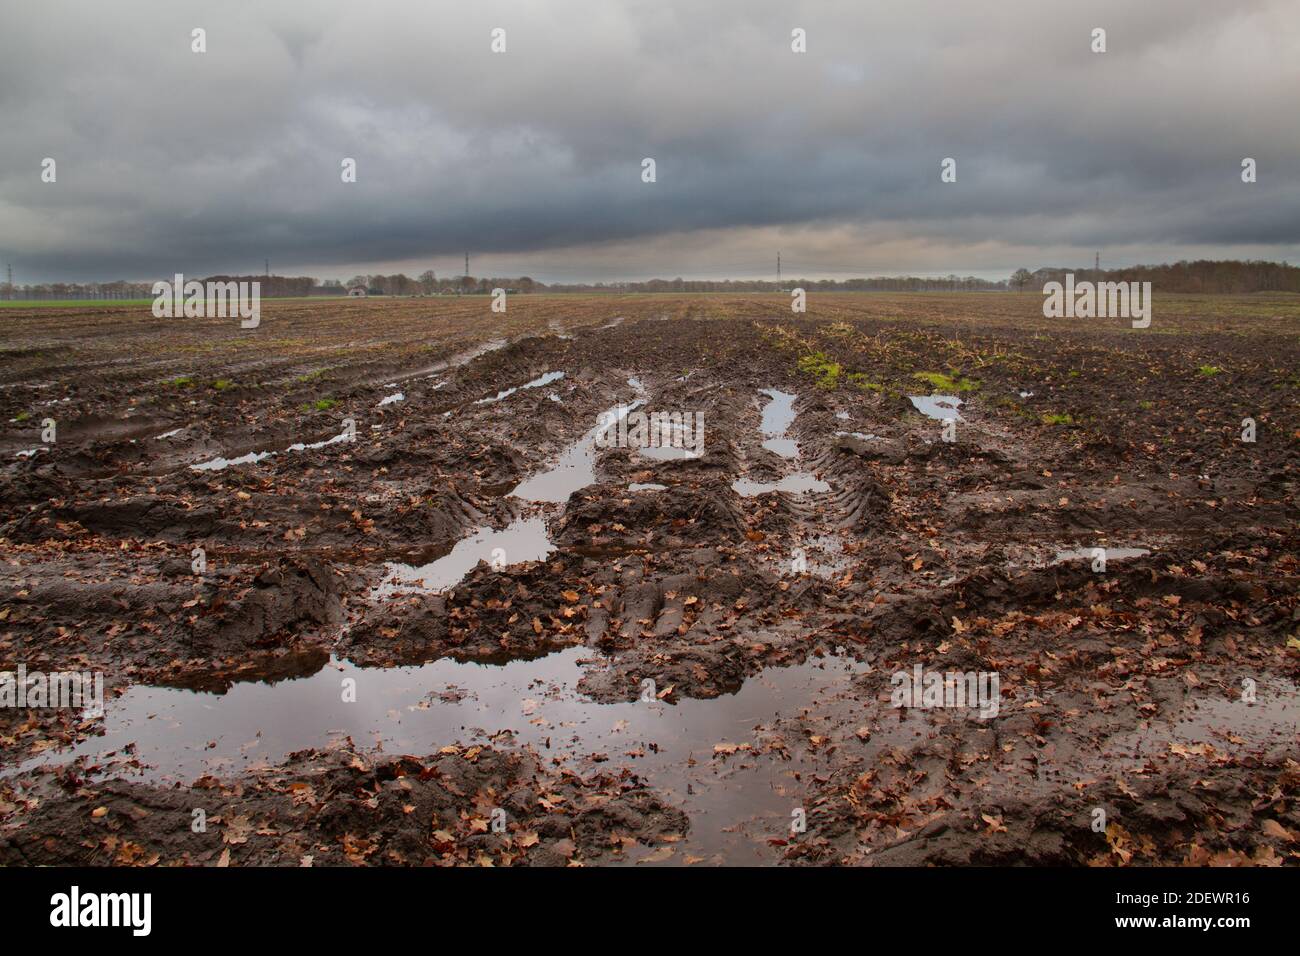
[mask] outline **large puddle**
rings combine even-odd
[[[224,694],[137,685],[106,705],[105,733],[66,750],[45,753],[22,764],[20,771],[81,756],[108,760],[104,768],[162,783],[189,782],[204,774],[231,776],[277,764],[293,752],[343,741],[389,754],[428,754],[450,743],[528,744],[544,758],[559,758],[581,769],[591,762],[608,771],[626,766],[691,817],[691,829],[664,862],[760,863],[772,860],[771,839],[788,837],[792,811],[806,806],[800,776],[816,769],[774,754],[755,757],[756,729],[811,707],[846,710],[856,718],[863,707],[849,681],[867,666],[837,656],[766,671],[746,681],[738,693],[713,699],[599,704],[576,690],[591,649],[571,648],[544,657],[495,665],[441,660],[417,667],[363,668],[335,659],[313,675],[276,682],[237,684]],[[872,747],[899,746],[927,732],[918,710],[907,720],[877,701],[879,724],[873,728]],[[355,681],[355,702],[343,702],[346,680]],[[641,847],[632,860],[650,852]]]

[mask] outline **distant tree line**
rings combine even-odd
[[[1049,281],[1063,282],[1066,273],[1073,272],[1076,281],[1150,281],[1154,289],[1162,292],[1236,294],[1258,292],[1300,292],[1300,267],[1267,261],[1201,260],[1160,265],[1141,265],[1109,270],[1046,267],[1031,271],[1019,268],[1008,280],[991,281],[969,276],[921,277],[908,276],[822,280],[792,279],[780,283],[763,280],[710,280],[656,279],[632,282],[543,284],[529,277],[482,277],[462,276],[440,279],[429,269],[414,279],[403,274],[354,276],[349,282],[269,275],[186,277],[200,281],[259,281],[263,298],[344,295],[356,285],[365,288],[368,294],[402,296],[422,295],[487,294],[497,287],[520,293],[630,293],[783,292],[797,287],[810,291],[951,292],[1036,291]],[[0,299],[101,300],[152,298],[152,282],[115,281],[90,283],[52,283],[28,285],[0,283]]]
[[[553,284],[545,287],[548,292],[567,292],[611,291],[618,292],[683,292],[688,293],[721,292],[781,292],[800,287],[808,291],[995,291],[1008,289],[1006,280],[990,281],[968,276],[949,275],[945,277],[915,277],[911,276],[815,280],[793,278],[779,282],[764,280],[712,280],[654,279],[645,281],[584,284]]]
[[[1236,261],[1197,260],[1158,265],[1140,265],[1111,270],[1073,269],[1058,267],[1041,268],[1032,272],[1021,268],[1010,279],[1011,289],[1040,291],[1045,282],[1063,282],[1066,273],[1074,273],[1075,281],[1132,282],[1152,282],[1152,289],[1159,292],[1233,294],[1261,292],[1300,292],[1300,267],[1260,260]]]
[[[346,283],[326,282],[319,289],[333,289],[335,294],[341,294],[356,286],[364,287],[369,294],[406,296],[412,295],[463,294],[490,293],[493,288],[504,288],[519,292],[545,291],[547,287],[527,276],[514,278],[457,276],[439,280],[432,270],[427,270],[414,279],[400,273],[389,275],[356,275]]]
[[[121,300],[153,298],[153,281],[139,282],[118,280],[110,282],[76,283],[14,284],[0,283],[0,298],[24,300]],[[291,277],[255,274],[251,275],[184,276],[186,281],[213,282],[259,282],[261,297],[297,297],[319,294],[317,280],[311,277]],[[174,276],[163,276],[161,280],[174,281]],[[341,287],[336,294],[343,294]]]

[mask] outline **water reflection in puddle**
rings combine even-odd
[[[277,454],[274,450],[262,452],[250,452],[246,455],[231,459],[220,457],[190,466],[193,471],[214,471],[223,470],[231,466],[255,463]],[[296,443],[286,447],[285,452],[296,452],[319,449],[339,443],[353,440],[354,432],[350,429],[345,429],[342,433],[331,438],[311,443]]]
[[[1300,702],[1296,685],[1288,681],[1260,680],[1256,687],[1256,700],[1249,704],[1236,697],[1229,699],[1211,694],[1188,700],[1164,718],[1154,719],[1137,728],[1114,735],[1102,743],[1102,753],[1112,766],[1148,767],[1154,756],[1167,756],[1176,747],[1206,745],[1239,758],[1244,753],[1265,755],[1270,760],[1293,757],[1300,726]]]
[[[642,397],[629,404],[620,404],[604,412],[595,426],[562,452],[554,466],[524,480],[511,492],[512,496],[539,503],[565,504],[573,493],[596,482],[596,442],[603,434],[616,427],[621,420],[645,403]],[[636,378],[627,381],[640,394],[644,395],[644,387]]]
[[[228,776],[277,764],[293,752],[350,738],[356,745],[389,754],[428,754],[450,743],[527,744],[544,756],[582,764],[592,757],[606,770],[627,767],[691,817],[691,827],[669,862],[681,863],[688,854],[706,862],[757,863],[773,860],[769,839],[788,836],[791,809],[805,806],[806,787],[795,775],[817,771],[819,755],[799,753],[793,760],[754,756],[742,747],[728,757],[715,756],[716,744],[756,745],[754,730],[814,706],[822,713],[840,712],[857,721],[869,719],[850,681],[867,666],[833,656],[766,671],[748,679],[737,693],[707,700],[595,703],[576,690],[591,650],[578,646],[535,659],[495,665],[441,660],[417,667],[361,668],[337,659],[313,675],[272,683],[239,683],[223,694],[138,685],[106,704],[105,733],[63,751],[47,752],[21,765],[20,771],[81,756],[93,757],[129,747],[145,780],[186,783],[204,774]],[[920,714],[904,720],[878,701],[872,748],[902,745],[927,731]],[[355,680],[356,702],[342,702],[343,680]]]
[[[1090,548],[1071,550],[1061,550],[1057,552],[1052,563],[1057,564],[1074,560],[1086,560],[1091,561],[1100,556],[1095,552],[1102,552],[1106,561],[1129,559],[1148,555],[1150,551],[1144,548],[1128,547],[1124,548]]]
[[[419,566],[398,563],[386,565],[383,581],[373,596],[382,598],[398,592],[415,589],[443,591],[459,583],[481,560],[499,569],[510,565],[544,559],[556,549],[549,537],[544,519],[540,516],[517,518],[501,531],[483,527],[457,542],[450,552],[429,563]]]
[[[545,517],[534,508],[531,513],[517,518],[501,531],[482,527],[456,543],[449,552],[426,564],[418,566],[396,563],[386,565],[382,582],[371,595],[377,600],[402,591],[417,590],[443,591],[456,585],[482,560],[499,569],[510,565],[544,559],[556,549],[546,528]],[[596,482],[596,442],[602,433],[617,425],[618,420],[642,404],[639,399],[630,405],[620,405],[604,413],[596,425],[562,452],[555,465],[524,480],[509,495],[540,505],[566,503],[572,493]],[[645,390],[636,379],[628,381],[642,394]]]
[[[798,456],[798,445],[796,440],[785,437],[785,433],[795,419],[794,403],[797,396],[774,389],[761,389],[761,393],[772,399],[763,408],[760,426],[760,430],[765,437],[762,446],[766,449],[785,458],[794,458]]]
[[[802,494],[810,492],[826,492],[830,490],[829,484],[810,473],[800,472],[784,477],[776,482],[760,482],[745,478],[734,481],[731,486],[732,490],[744,497],[751,497],[776,491],[794,494]]]
[[[494,396],[477,400],[475,404],[480,405],[498,402],[521,390],[544,386],[564,378],[566,374],[562,371],[552,371],[544,374],[520,386],[504,389]]]
[[[963,403],[961,399],[955,396],[933,394],[928,396],[909,396],[910,401],[917,410],[929,417],[940,420],[963,420],[957,410]]]
[[[797,458],[799,454],[798,443],[794,440],[783,437],[795,419],[794,404],[798,396],[773,389],[761,389],[761,393],[772,399],[763,408],[760,429],[765,438],[761,445],[766,449],[787,458]],[[831,490],[828,483],[807,472],[796,472],[773,482],[762,482],[747,478],[741,478],[732,482],[731,489],[743,497],[752,497],[776,491],[797,495],[812,492],[823,492]]]
[[[658,444],[637,447],[637,454],[642,457],[658,461],[670,461],[693,460],[701,457],[703,445],[703,426],[676,422],[660,423],[658,428],[652,427],[648,440]]]
[[[424,379],[431,378],[448,370],[462,366],[485,354],[502,348],[509,344],[508,340],[499,338],[491,340],[473,348],[456,354],[449,358],[419,369],[408,372],[398,376],[398,380]]]

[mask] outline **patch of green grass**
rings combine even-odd
[[[1042,421],[1046,424],[1051,425],[1074,425],[1074,420],[1071,414],[1047,414],[1042,417]]]
[[[219,391],[224,391],[234,386],[234,382],[231,380],[222,378],[222,379],[213,380],[212,387]]]
[[[1144,400],[1139,403],[1139,408],[1143,410],[1150,410],[1154,407],[1154,403],[1148,400]]]
[[[335,407],[338,403],[336,399],[330,398],[318,399],[313,403],[307,403],[302,406],[302,410],[307,411],[315,410],[316,411],[327,411]]]
[[[153,304],[154,299],[149,298],[117,299],[112,300],[68,299],[55,300],[47,299],[6,300],[0,301],[0,308],[29,309],[48,308],[85,307],[98,308],[135,307]]]
[[[324,369],[318,369],[311,372],[298,376],[294,381],[305,384],[313,382],[321,378],[324,374]]]
[[[843,374],[843,367],[838,363],[831,361],[823,352],[815,352],[803,356],[798,360],[797,365],[798,370],[813,377],[817,388],[832,390],[838,387],[840,379]]]
[[[1211,365],[1202,365],[1198,367],[1198,374],[1205,377],[1212,377],[1221,373],[1223,369],[1219,367]]]
[[[20,422],[28,420],[31,416],[30,412],[24,411],[19,413],[15,418],[15,422]]]
[[[860,390],[865,391],[879,392],[883,391],[884,386],[879,383],[872,382],[865,373],[855,373],[847,373],[846,379],[849,383]]]
[[[193,377],[189,376],[181,376],[172,380],[171,385],[179,387],[192,387],[195,383]]]
[[[941,393],[958,392],[968,392],[979,388],[979,383],[960,376],[954,377],[945,373],[933,372],[917,372],[912,376],[930,384],[932,388]]]

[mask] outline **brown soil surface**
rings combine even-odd
[[[103,671],[106,715],[0,708],[0,863],[774,863],[1294,864],[1300,860],[1300,615],[1296,485],[1300,469],[1300,300],[1282,296],[1158,298],[1150,330],[1111,320],[1044,320],[1038,295],[812,295],[802,316],[781,296],[513,296],[503,316],[484,298],[265,303],[257,331],[228,320],[155,320],[143,309],[4,310],[0,357],[0,669]],[[531,501],[520,484],[539,475],[567,489],[602,412],[640,400],[645,410],[703,413],[706,446],[698,459],[659,459],[628,448],[592,448],[590,478],[552,502]],[[891,706],[892,674],[928,671],[997,673],[999,713]],[[934,393],[960,397],[954,440],[908,398]],[[784,434],[763,434],[767,389],[796,396]],[[802,477],[826,490],[741,492]],[[339,682],[355,680],[358,704],[340,699]],[[192,809],[206,809],[207,831],[191,830]],[[43,419],[56,421],[56,442],[41,441]],[[1241,441],[1244,418],[1255,420],[1256,442]],[[483,827],[503,808],[505,831]]]

